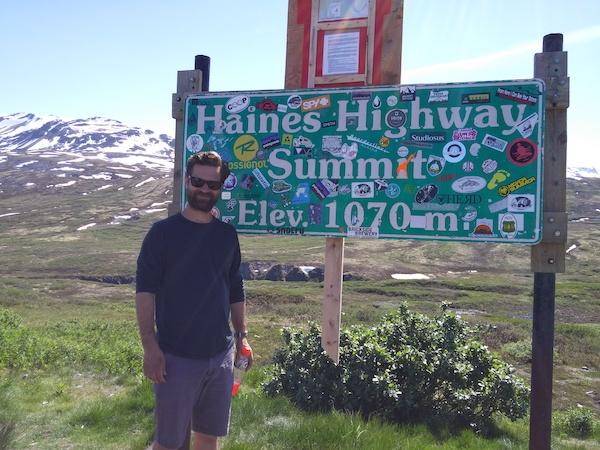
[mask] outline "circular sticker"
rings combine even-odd
[[[482,163],[481,164],[481,169],[482,169],[484,173],[491,173],[498,168],[498,162],[493,160],[494,159],[487,159]]]
[[[427,203],[433,200],[436,196],[438,192],[438,186],[431,184],[421,187],[417,192],[415,198],[416,202],[421,204],[423,203]]]
[[[391,109],[386,115],[385,120],[387,125],[392,128],[399,128],[403,126],[406,121],[406,114],[402,110],[398,109]]]
[[[389,138],[385,136],[382,136],[379,140],[379,145],[385,148],[386,147],[388,147],[390,142]]]
[[[406,157],[408,155],[409,151],[409,149],[405,146],[401,146],[397,151],[398,156],[402,157]]]
[[[392,107],[397,105],[398,101],[398,97],[391,95],[389,96],[388,96],[386,101],[388,106]]]
[[[445,160],[441,158],[431,155],[428,160],[426,165],[427,169],[427,172],[432,176],[436,176],[440,174],[444,168]]]
[[[521,166],[528,165],[536,158],[537,154],[537,147],[534,142],[528,139],[517,139],[510,143],[507,150],[507,154],[508,158],[513,164]]]
[[[444,147],[442,153],[443,157],[447,161],[451,163],[457,163],[461,161],[466,155],[466,149],[463,143],[459,141],[449,141]]]
[[[258,142],[254,136],[246,134],[237,138],[233,146],[234,153],[237,158],[242,161],[248,161],[254,159],[259,149],[259,145]]]
[[[385,191],[386,195],[390,198],[397,198],[400,193],[400,187],[396,184],[391,182]]]
[[[493,172],[497,169],[498,163],[494,160],[490,159],[486,159],[482,164],[482,169],[484,173],[489,174]]]
[[[234,189],[237,185],[237,178],[234,173],[230,173],[228,177],[226,179],[223,184],[224,189],[229,191]]]
[[[195,152],[199,152],[202,148],[204,144],[203,137],[197,134],[192,134],[187,138],[186,142],[186,146],[188,150]]]
[[[219,209],[215,207],[213,207],[210,212],[210,214],[214,217],[218,219],[220,218],[221,214]]]
[[[292,95],[288,98],[287,103],[288,107],[292,109],[297,109],[301,106],[302,100],[302,98],[298,95]]]

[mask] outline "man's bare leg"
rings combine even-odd
[[[215,436],[205,434],[197,432],[193,432],[194,437],[193,442],[193,450],[218,450],[218,438]]]
[[[192,424],[188,424],[188,428],[186,434],[186,438],[182,446],[179,447],[175,449],[172,449],[162,446],[156,442],[153,442],[153,444],[145,450],[189,450],[190,448],[191,425]]]

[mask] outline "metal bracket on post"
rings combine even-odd
[[[537,53],[534,60],[535,66],[534,77],[543,79],[546,84],[546,109],[566,109],[569,105],[569,95],[570,81],[567,75],[567,52],[561,52]]]
[[[544,216],[542,238],[541,242],[531,248],[531,271],[542,273],[565,273],[565,256],[567,236],[566,191],[566,111],[569,105],[569,78],[567,74],[567,52],[559,51],[558,47],[548,51],[535,54],[534,76],[543,80],[546,85],[546,130],[544,138],[544,173],[543,188],[544,196],[543,203],[545,212]]]
[[[545,211],[543,214],[543,222],[542,241],[537,245],[532,248],[532,268],[534,272],[547,273],[562,273],[566,271],[565,262],[565,253],[566,245],[568,216],[566,212],[551,212]]]
[[[176,120],[183,120],[185,103],[185,98],[191,94],[201,92],[202,80],[202,70],[187,70],[185,71],[178,71],[177,80],[177,92],[172,95],[172,118]]]
[[[566,241],[568,216],[566,212],[552,212],[544,211],[543,218],[544,226],[543,224],[542,242],[556,244],[564,244]]]

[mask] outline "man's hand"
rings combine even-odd
[[[248,363],[247,370],[251,368],[253,361],[253,353],[252,349],[248,343],[247,338],[238,338],[236,341],[236,356],[235,360],[237,361],[240,356],[240,351],[242,347],[243,346],[248,347],[250,350],[250,355],[248,358]]]
[[[144,354],[143,369],[144,375],[157,384],[166,382],[166,367],[164,354],[158,345],[156,343],[155,345],[151,345],[144,349]]]

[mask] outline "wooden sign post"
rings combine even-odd
[[[567,72],[567,53],[563,51],[563,34],[551,34],[545,36],[543,42],[543,53],[535,54],[534,76],[544,80],[546,84],[546,124],[544,142],[544,172],[543,189],[544,221],[542,241],[531,249],[531,267],[534,274],[534,292],[532,346],[530,425],[529,449],[551,449],[552,397],[554,336],[555,290],[556,273],[565,272],[565,254],[567,237],[566,188],[566,153],[567,137],[566,119],[569,102],[569,80]]]
[[[289,0],[285,85],[285,89],[393,84],[400,84],[403,7],[403,0]],[[326,237],[325,254],[324,294],[322,309],[322,346],[335,363],[339,363],[339,340],[341,320],[344,250],[344,237]]]
[[[181,201],[182,193],[182,181],[183,153],[179,149],[183,148],[184,121],[185,105],[186,97],[192,94],[209,90],[210,57],[203,55],[196,55],[195,60],[195,70],[188,70],[178,71],[177,76],[177,92],[172,95],[172,118],[176,120],[175,133],[175,146],[172,202],[168,208],[168,216],[176,214],[184,208]]]

